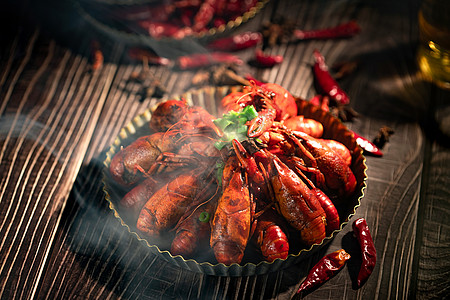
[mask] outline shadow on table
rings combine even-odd
[[[412,41],[391,47],[387,46],[355,56],[354,59],[360,63],[356,72],[341,82],[344,87],[355,84],[359,87],[355,89],[353,85],[352,90],[359,90],[357,97],[365,97],[354,101],[350,104],[362,117],[371,119],[380,124],[409,124],[415,123],[419,124],[427,138],[440,144],[445,147],[450,147],[450,131],[445,116],[446,111],[448,115],[449,107],[450,91],[444,90],[426,81],[421,75],[416,62],[416,44]]]
[[[59,295],[59,290],[54,291],[44,283],[44,288],[50,289],[46,292],[53,296],[66,298],[66,294],[89,297],[89,293],[99,293],[101,298],[108,294],[127,299],[146,294],[152,295],[156,292],[162,293],[173,287],[177,270],[152,254],[125,229],[113,215],[104,197],[102,179],[103,160],[99,158],[88,165],[82,167],[76,180],[63,214],[56,247],[49,264],[48,280],[52,281],[59,277],[64,277],[64,295]]]

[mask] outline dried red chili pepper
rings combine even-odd
[[[344,105],[349,104],[350,101],[348,95],[343,91],[335,80],[329,72],[328,67],[325,62],[325,60],[321,53],[315,48],[313,55],[314,54],[315,63],[313,69],[315,77],[321,89],[331,98],[335,100],[339,103]]]
[[[175,37],[180,29],[181,28],[177,25],[163,22],[158,22],[150,20],[144,20],[140,21],[137,22],[139,26],[147,31],[150,37],[157,39],[164,37]]]
[[[381,157],[383,154],[379,148],[377,146],[367,139],[353,132],[355,138],[358,145],[367,153],[369,153],[375,156]]]
[[[199,9],[195,16],[194,17],[193,29],[197,32],[201,32],[207,30],[207,25],[213,20],[215,13],[214,1],[212,0],[206,0],[201,4]]]
[[[91,44],[91,48],[92,66],[92,70],[95,71],[99,69],[103,66],[104,58],[103,54],[100,48],[100,45],[98,41],[92,41]]]
[[[350,255],[344,249],[340,249],[325,256],[312,268],[296,293],[298,294],[316,287],[324,283],[335,275],[345,264],[348,259],[350,259]]]
[[[352,20],[352,21],[338,25],[334,27],[312,30],[297,30],[299,29],[294,30],[293,35],[297,40],[319,39],[323,39],[342,38],[351,37],[359,33],[361,29],[359,25],[358,25],[356,21]]]
[[[207,48],[212,50],[219,51],[237,51],[253,47],[262,42],[262,34],[258,32],[246,32],[234,35],[230,37],[221,38],[213,41],[207,45]]]
[[[177,59],[176,64],[180,69],[190,69],[204,67],[216,64],[224,63],[229,64],[235,64],[239,65],[244,62],[238,57],[234,55],[226,53],[220,52],[212,52],[210,53],[200,53],[184,56],[182,56]]]
[[[376,262],[376,251],[373,240],[370,233],[366,220],[363,218],[359,218],[353,222],[352,227],[360,246],[362,254],[362,263],[357,279],[357,283],[358,289],[366,281],[371,274],[375,266]]]
[[[243,1],[235,0],[227,1],[226,0],[224,11],[228,14],[238,16],[243,14],[243,12],[247,12],[248,11],[257,4],[258,0],[247,0]]]
[[[255,52],[255,55],[256,61],[259,66],[268,67],[272,67],[277,64],[280,64],[283,60],[283,56],[279,55],[265,55],[261,49],[257,49]]]

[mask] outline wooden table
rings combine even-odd
[[[105,154],[122,127],[160,99],[148,97],[143,99],[138,84],[128,80],[133,72],[140,72],[143,64],[126,59],[127,44],[103,34],[77,13],[73,2],[48,0],[33,4],[26,1],[5,4],[1,10],[0,91],[0,146],[1,193],[0,200],[0,295],[2,299],[98,299],[112,298],[137,299],[259,299],[264,298],[291,299],[308,271],[323,254],[345,247],[352,226],[346,226],[323,252],[284,270],[263,275],[244,277],[215,277],[180,269],[151,253],[122,227],[109,209],[102,190],[101,176]],[[351,105],[360,115],[346,126],[363,136],[373,138],[383,125],[395,130],[384,150],[383,158],[367,156],[368,178],[364,198],[354,218],[365,217],[377,246],[377,264],[368,282],[360,290],[352,288],[352,273],[348,267],[328,282],[304,298],[311,299],[403,299],[407,298],[442,299],[449,295],[450,245],[449,215],[450,153],[450,93],[422,80],[415,64],[418,1],[289,1],[270,1],[254,19],[238,28],[236,32],[259,29],[272,18],[283,17],[304,29],[333,26],[351,19],[357,20],[363,31],[351,39],[283,43],[270,49],[271,53],[284,55],[285,61],[280,65],[265,70],[246,65],[239,70],[240,74],[250,73],[262,80],[281,84],[296,95],[308,99],[315,94],[311,70],[313,48],[321,49],[329,65],[344,61],[358,61],[358,70],[339,81],[351,98]],[[179,71],[163,66],[151,66],[150,70],[174,96],[188,90],[194,71]],[[91,71],[90,44],[92,39],[99,41],[105,58],[103,66],[95,72]],[[253,56],[253,48],[237,52],[246,61]]]

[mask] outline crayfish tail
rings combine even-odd
[[[289,253],[289,244],[288,239],[286,235],[279,226],[272,226],[268,228],[261,242],[261,247],[262,253],[268,262],[272,262],[278,258],[282,259],[286,259]]]
[[[156,229],[156,217],[152,214],[150,210],[144,207],[141,212],[138,219],[137,224],[137,229],[142,232],[148,236],[154,236],[159,234],[159,233]]]
[[[192,255],[194,253],[197,243],[197,239],[195,235],[191,232],[187,231],[183,231],[176,235],[171,245],[171,250],[172,255],[180,255],[188,257]]]
[[[311,221],[306,223],[304,228],[300,231],[300,234],[302,241],[306,243],[307,245],[320,244],[322,241],[326,236],[326,219],[324,214],[320,214],[322,215],[319,215]]]
[[[244,255],[244,249],[243,249],[238,245],[236,243],[224,241],[218,241],[220,242],[216,242],[213,246],[215,256],[217,261],[226,265],[230,265],[234,263],[238,263],[239,264],[241,262]]]

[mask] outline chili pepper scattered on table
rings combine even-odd
[[[325,59],[321,53],[316,49],[315,49],[313,53],[315,61],[313,68],[314,74],[318,84],[323,91],[325,93],[331,98],[335,100],[340,104],[347,105],[350,101],[348,95],[343,91],[335,80],[329,72],[328,67],[325,62]]]
[[[302,30],[296,29],[293,31],[293,35],[296,40],[323,39],[344,38],[351,37],[359,33],[361,29],[359,25],[353,20],[346,23],[341,24],[334,27],[320,29],[308,30]]]
[[[366,220],[363,218],[359,218],[353,222],[352,227],[355,235],[360,245],[361,250],[362,254],[362,263],[357,279],[357,288],[361,287],[364,282],[368,279],[372,272],[375,266],[376,262],[376,251],[373,240],[370,233]]]
[[[213,65],[223,63],[240,65],[244,63],[239,57],[228,53],[220,52],[212,52],[210,53],[199,53],[178,57],[176,61],[176,65],[182,70],[199,68]]]
[[[270,55],[264,54],[262,50],[258,48],[255,52],[255,56],[256,62],[258,66],[267,67],[273,67],[274,65],[282,63],[283,59],[283,56],[279,55]]]
[[[103,66],[104,61],[104,57],[102,52],[98,41],[95,40],[91,42],[91,54],[92,64],[91,66],[93,71],[95,71],[99,69]]]
[[[341,249],[331,253],[323,257],[310,271],[297,292],[297,294],[303,292],[308,291],[324,283],[337,274],[339,270],[343,268],[347,260],[350,259],[350,255],[345,250]]]
[[[237,51],[253,47],[257,45],[262,42],[262,34],[258,32],[246,32],[234,35],[230,37],[222,38],[210,42],[207,46],[208,49],[216,51]]]
[[[372,142],[365,138],[359,135],[354,132],[351,133],[353,133],[357,143],[365,152],[379,157],[383,155],[382,151],[375,145]]]

